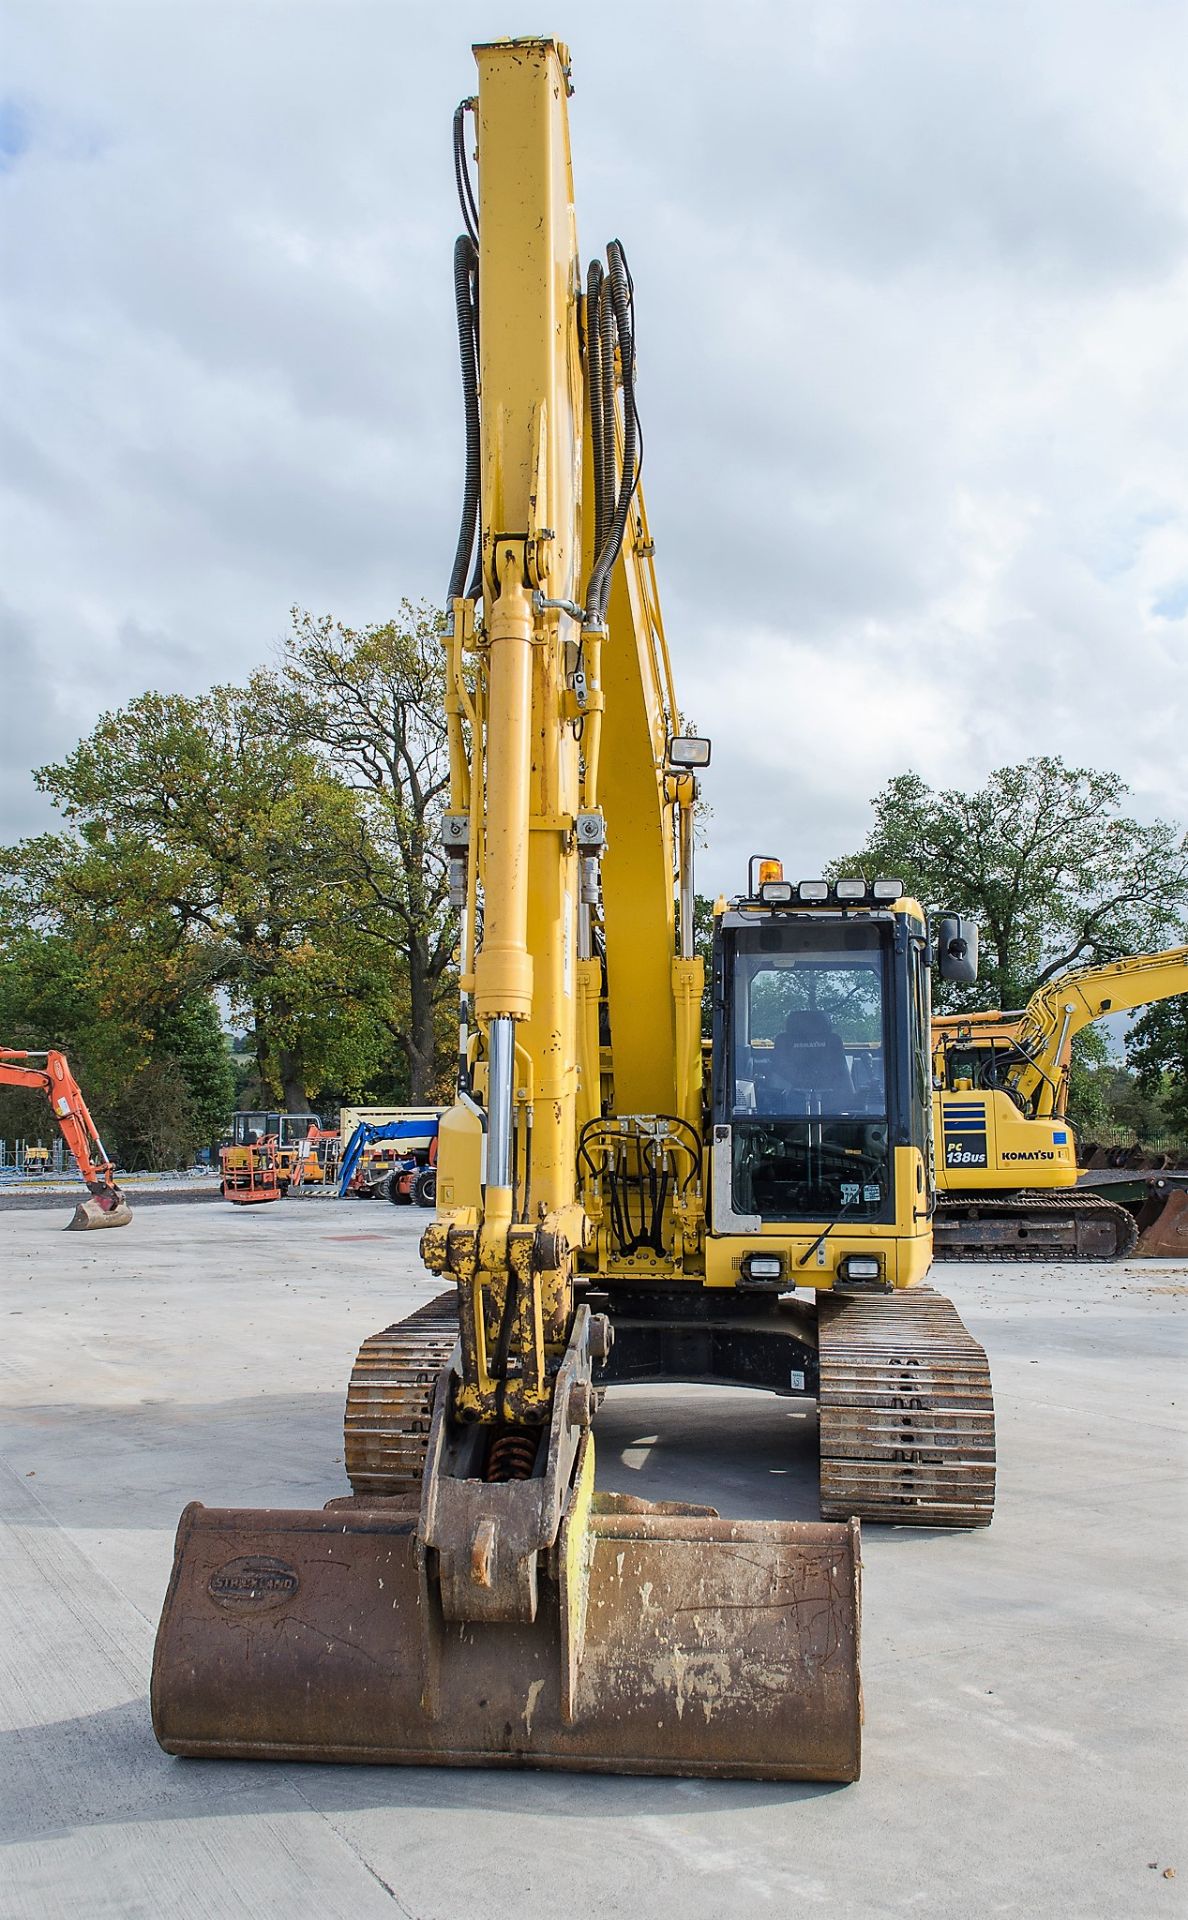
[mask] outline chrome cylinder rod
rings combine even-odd
[[[487,1169],[487,1188],[511,1188],[511,1157],[515,1046],[515,1020],[508,1016],[495,1016],[489,1023],[489,1057]]]
[[[680,956],[683,960],[694,957],[694,826],[693,811],[690,806],[682,805],[678,808],[679,818],[679,922]]]

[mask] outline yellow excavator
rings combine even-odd
[[[1134,1215],[1099,1193],[1078,1190],[1077,1141],[1066,1115],[1073,1038],[1085,1027],[1110,1012],[1126,1011],[1188,992],[1188,946],[1070,971],[1039,988],[1023,1010],[933,1017],[934,1128],[938,1143],[936,1249],[945,1258],[1113,1259],[1133,1251],[1139,1231]]]
[[[634,285],[619,241],[581,273],[570,171],[567,49],[536,37],[477,46],[478,94],[455,115],[455,166],[466,229],[454,254],[467,438],[465,494],[446,634],[451,791],[442,834],[461,923],[462,1020],[457,1101],[440,1122],[436,1215],[421,1243],[441,1295],[364,1343],[347,1389],[346,1461],[353,1492],[314,1512],[186,1508],[153,1661],[152,1710],[157,1739],[172,1754],[561,1768],[654,1774],[853,1780],[859,1774],[859,1518],[913,1525],[984,1527],[995,1495],[993,1414],[986,1357],[947,1301],[923,1285],[932,1255],[930,972],[970,980],[974,931],[955,918],[931,925],[897,880],[792,881],[764,857],[714,916],[712,1071],[704,1084],[700,1021],[704,966],[694,953],[693,814],[710,743],[681,730],[641,488]],[[821,1522],[727,1520],[707,1506],[644,1502],[596,1484],[594,1418],[605,1390],[640,1381],[739,1384],[819,1402]],[[477,191],[467,150],[470,114],[477,127]]]

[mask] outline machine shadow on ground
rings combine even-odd
[[[247,1818],[294,1811],[295,1804],[324,1815],[385,1810],[484,1812],[532,1818],[596,1820],[653,1817],[687,1818],[700,1808],[721,1812],[784,1808],[845,1790],[838,1784],[656,1778],[529,1769],[387,1767],[180,1759],[162,1753],[152,1736],[148,1696],[144,1695],[95,1713],[0,1734],[0,1777],[25,1783],[0,1820],[0,1848],[77,1829],[176,1820]],[[83,1781],[78,1774],[78,1755],[93,1756]]]

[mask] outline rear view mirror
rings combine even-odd
[[[958,915],[942,917],[937,928],[936,945],[937,963],[942,980],[956,984],[972,984],[977,980],[979,934],[977,924]]]

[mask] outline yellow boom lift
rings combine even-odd
[[[709,742],[681,734],[641,489],[633,285],[620,243],[580,272],[567,131],[568,52],[552,39],[478,46],[479,92],[455,116],[455,161],[467,229],[454,254],[467,426],[466,490],[447,637],[452,786],[443,835],[462,923],[463,1038],[458,1101],[440,1124],[437,1212],[421,1243],[441,1296],[363,1344],[348,1390],[345,1441],[353,1495],[311,1513],[186,1509],[158,1639],[151,1696],[157,1738],[175,1754],[537,1766],[625,1772],[851,1780],[859,1773],[858,1515],[910,1524],[984,1526],[993,1502],[993,1419],[985,1357],[948,1302],[921,1285],[931,1260],[930,955],[950,978],[972,977],[960,921],[931,930],[897,881],[786,882],[774,862],[753,862],[746,889],[715,916],[713,1074],[703,1087],[699,1012],[704,972],[693,945],[693,815]],[[822,1522],[728,1521],[708,1507],[649,1504],[596,1487],[593,1421],[603,1390],[621,1381],[740,1383],[820,1401]],[[477,116],[478,194],[469,183],[467,112]]]
[[[938,1017],[933,1022],[935,1127],[938,1144],[936,1246],[945,1258],[1111,1259],[1133,1250],[1139,1227],[1130,1211],[1095,1193],[1078,1191],[1077,1141],[1066,1116],[1072,1041],[1078,1032],[1107,1013],[1126,1011],[1188,992],[1188,946],[1069,972],[1039,988],[1022,1012],[986,1012]]]

